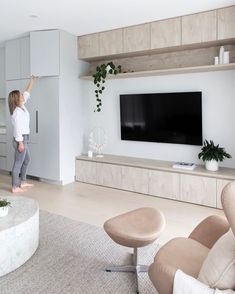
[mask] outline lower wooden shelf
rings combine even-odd
[[[172,168],[173,162],[145,159],[130,157],[110,155],[106,155],[102,158],[82,156],[76,157],[76,180],[82,182],[109,187],[124,190],[181,201],[218,208],[222,208],[220,200],[221,192],[224,186],[235,179],[235,169],[227,168],[221,168],[216,172],[207,171],[204,167],[199,165],[192,171]]]

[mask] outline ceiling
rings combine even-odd
[[[90,0],[0,0],[0,45],[4,45],[4,41],[24,35],[30,31],[48,29],[61,29],[76,35],[80,35],[122,27],[162,19],[223,7],[235,4],[235,0],[155,0]]]

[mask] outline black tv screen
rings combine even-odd
[[[197,145],[202,145],[202,105],[201,92],[179,92],[175,93],[162,93],[140,94],[134,94],[120,95],[121,132],[121,139],[124,140],[140,141],[170,143]]]

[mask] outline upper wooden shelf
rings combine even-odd
[[[145,71],[122,73],[115,75],[109,75],[108,74],[107,79],[122,79],[126,78],[145,77],[151,76],[166,75],[178,74],[189,73],[205,72],[218,71],[231,70],[235,69],[235,63],[231,63],[229,64],[210,65],[200,66],[190,67],[178,68],[164,69]],[[80,79],[85,80],[93,80],[93,78],[94,77],[86,75],[88,76],[80,76]]]

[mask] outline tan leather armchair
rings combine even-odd
[[[211,216],[202,221],[191,233],[188,238],[175,238],[166,243],[157,253],[154,259],[154,263],[149,267],[149,276],[159,294],[173,294],[173,289],[174,277],[177,270],[178,269],[191,276],[197,279],[201,268],[205,259],[213,246],[220,237],[227,233],[231,226],[233,234],[235,235],[235,182],[232,182],[224,188],[221,199],[225,214],[227,218],[218,216]]]

